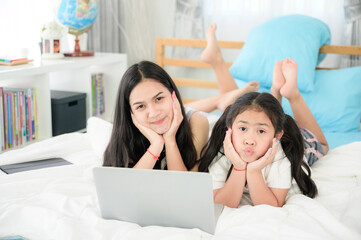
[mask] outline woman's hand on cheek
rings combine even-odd
[[[245,169],[247,165],[247,163],[241,159],[240,155],[237,153],[233,145],[231,136],[232,134],[232,130],[230,129],[227,130],[226,135],[223,142],[224,153],[228,159],[232,162],[233,166],[238,169]]]
[[[131,117],[134,124],[143,135],[147,138],[151,145],[152,144],[156,144],[162,147],[160,148],[163,149],[164,141],[164,140],[162,136],[151,129],[140,124],[134,116],[132,113]]]
[[[271,163],[272,163],[274,159],[277,152],[277,149],[279,141],[275,138],[274,138],[272,143],[272,147],[268,149],[264,156],[263,156],[257,160],[248,164],[247,171],[249,172],[253,172],[260,171],[265,167]]]
[[[176,96],[174,90],[172,94],[173,102],[173,119],[170,127],[168,131],[163,134],[164,139],[165,141],[172,140],[172,139],[175,140],[175,137],[179,127],[183,120],[183,117],[180,104]]]

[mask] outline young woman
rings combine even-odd
[[[130,167],[148,169],[158,169],[179,170],[183,171],[192,170],[197,170],[198,165],[196,164],[202,148],[208,139],[209,126],[206,118],[201,114],[193,110],[189,110],[186,115],[179,93],[174,83],[168,74],[160,67],[153,62],[143,61],[131,66],[125,73],[122,79],[118,90],[116,107],[113,124],[113,128],[110,141],[104,154],[104,166],[125,167]]]

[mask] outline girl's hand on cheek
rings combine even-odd
[[[237,153],[233,145],[231,137],[232,133],[232,130],[230,129],[227,130],[226,135],[223,142],[224,153],[228,159],[232,162],[233,166],[238,169],[245,169],[247,165],[247,163],[241,159],[240,155]]]
[[[260,171],[269,164],[272,163],[277,152],[278,142],[280,141],[275,138],[274,138],[272,143],[272,147],[268,149],[264,156],[263,156],[257,160],[248,164],[247,171],[250,172],[255,172]]]
[[[168,131],[167,132],[163,134],[165,141],[173,139],[174,140],[179,127],[183,120],[183,117],[180,104],[178,100],[174,91],[173,91],[172,95],[173,101],[173,119],[170,127]]]
[[[134,124],[138,129],[148,140],[151,144],[156,144],[160,146],[161,147],[160,151],[161,150],[163,149],[164,141],[163,137],[157,133],[153,130],[140,124],[134,116],[135,115],[131,114],[132,120]]]

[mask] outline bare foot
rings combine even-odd
[[[224,61],[216,38],[215,33],[217,26],[214,22],[213,24],[211,24],[207,31],[206,35],[207,45],[203,52],[202,51],[201,59],[203,62],[213,65],[211,64],[217,63],[220,61]]]
[[[285,83],[285,79],[282,72],[282,61],[276,61],[273,72],[273,76],[271,89],[271,93],[281,104],[282,102],[282,97],[280,93],[280,90]]]
[[[243,88],[244,92],[243,94],[250,92],[254,92],[258,90],[260,86],[258,81],[252,81],[248,82],[245,86],[240,89],[242,90]]]
[[[297,63],[291,58],[287,58],[282,61],[282,72],[285,79],[285,84],[281,87],[280,92],[282,96],[290,100],[294,97],[298,96],[300,94],[297,85]]]
[[[273,72],[272,88],[278,91],[281,89],[285,82],[285,77],[283,76],[282,69],[282,61],[276,61]]]
[[[220,96],[219,101],[217,105],[217,108],[223,111],[230,105],[233,104],[236,99],[241,96],[245,94],[245,93],[257,91],[259,88],[259,82],[255,81],[250,81],[252,82],[248,82],[244,87],[227,92],[221,95]]]

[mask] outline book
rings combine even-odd
[[[91,78],[92,94],[92,112],[93,116],[99,116],[105,113],[105,103],[104,99],[105,97],[104,90],[103,77],[103,73],[94,73]]]
[[[3,88],[0,87],[0,153],[5,150],[5,134],[4,117],[5,117],[4,114],[3,96]]]
[[[33,61],[33,59],[29,59],[25,58],[23,59],[0,59],[0,65],[11,66],[23,64],[25,64]]]
[[[93,79],[91,79],[92,83],[92,116],[96,116],[96,103],[95,93],[96,89],[95,91],[96,86],[95,81],[96,81],[95,78],[95,74],[92,74],[91,78]]]
[[[4,130],[0,132],[0,151],[23,145],[24,144],[33,140],[38,139],[37,108],[36,88],[20,88],[2,87],[1,90],[0,104],[2,104],[2,114],[0,114],[0,128]]]
[[[4,141],[4,148],[7,149],[8,149],[8,109],[7,111],[8,105],[8,99],[7,95],[3,90],[3,94],[4,108],[3,107],[4,115],[4,136],[5,134]]]
[[[34,125],[34,131],[35,133],[33,137],[34,139],[38,139],[39,138],[38,133],[38,116],[37,99],[37,89],[35,88],[33,88],[33,106],[34,112],[33,117],[34,117],[33,121]]]
[[[26,58],[20,58],[16,59],[15,57],[15,59],[5,58],[0,58],[0,62],[5,62],[10,63],[20,61],[29,60]]]

